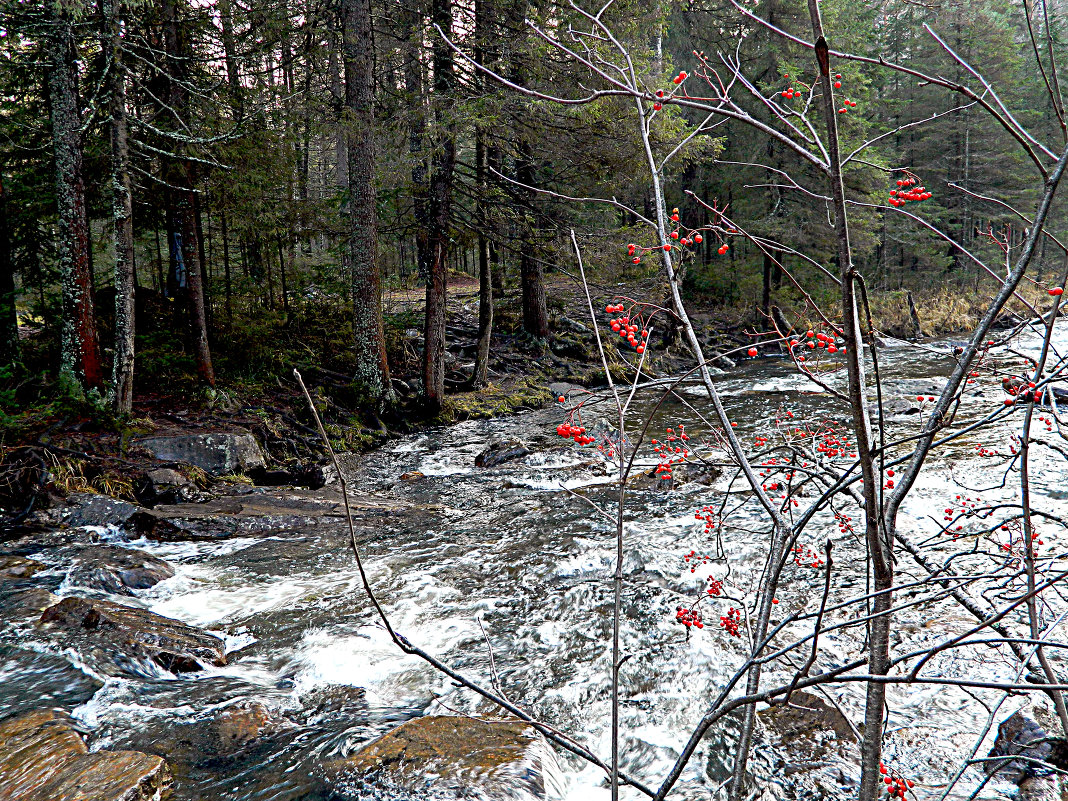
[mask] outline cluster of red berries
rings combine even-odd
[[[677,225],[680,219],[678,208],[673,208],[670,216],[671,222],[677,224],[668,234],[671,240],[676,241],[681,245],[688,247],[701,244],[705,239],[699,231],[694,231],[690,234],[683,234]],[[645,253],[661,248],[654,248],[640,247],[630,242],[627,247],[628,256],[634,264],[640,264],[641,256],[638,251]],[[672,242],[667,242],[662,247],[663,251],[670,252],[673,248]],[[721,255],[727,252],[727,245],[723,243],[718,250]]]
[[[842,534],[855,534],[855,530],[852,524],[853,518],[842,514],[836,510],[833,510],[836,521]]]
[[[699,611],[695,609],[690,609],[680,606],[676,607],[676,620],[688,628],[693,627],[700,629],[704,627],[701,615]]]
[[[1046,425],[1046,431],[1052,431],[1053,418],[1042,416],[1044,415],[1039,415],[1038,420]]]
[[[890,189],[888,203],[896,207],[904,206],[908,202],[917,202],[927,200],[933,195],[921,185],[917,185],[919,180],[913,175],[909,174],[904,178],[895,181],[899,189]]]
[[[713,506],[707,505],[695,511],[695,519],[704,521],[704,532],[709,533],[718,527],[721,523],[718,512]]]
[[[805,545],[797,545],[792,550],[794,554],[794,564],[803,567],[809,567],[816,569],[823,567],[824,561],[820,554]]]
[[[730,606],[726,615],[720,616],[720,626],[732,636],[736,637],[740,637],[740,610]]]
[[[557,427],[556,431],[558,435],[566,439],[571,439],[576,443],[584,446],[590,444],[595,441],[595,438],[587,435],[585,427],[566,424],[562,424]]]
[[[838,341],[837,337],[833,334],[826,334],[822,332],[816,332],[809,329],[806,333],[806,340],[804,345],[796,339],[791,339],[789,344],[792,350],[798,350],[806,346],[809,350],[821,349],[825,349],[827,353],[834,354],[840,352],[844,354],[847,350],[846,346]],[[798,360],[805,361],[802,355]]]
[[[653,105],[653,109],[657,111],[661,110],[663,106],[662,101],[665,96],[664,90],[656,90],[656,100]],[[684,71],[680,71],[678,75],[671,81],[677,86],[681,85],[689,75]]]
[[[684,461],[689,455],[688,444],[678,444],[688,442],[689,436],[685,433],[683,425],[679,425],[677,433],[674,428],[666,428],[666,440],[651,439],[653,450],[659,460],[656,472],[658,478],[665,480],[672,478],[672,465]]]
[[[698,555],[695,550],[692,550],[684,556],[684,561],[690,568],[690,572],[695,573],[697,566],[709,564],[712,560],[712,557],[708,555]]]
[[[788,87],[781,92],[781,97],[789,99],[798,98],[803,96],[803,92],[809,88],[806,84],[794,79]],[[783,78],[790,81],[790,76],[784,73]]]
[[[723,594],[723,584],[721,580],[708,576],[708,586],[706,590],[708,596],[717,597]]]
[[[893,478],[895,475],[895,471],[892,469],[887,469],[886,472],[887,478],[884,485],[884,489],[893,489],[895,485]]]
[[[885,765],[880,761],[880,772],[884,777],[884,782],[887,787],[888,798],[892,799],[895,798],[904,799],[906,792],[914,787],[914,782],[906,779],[896,772],[889,771]]]
[[[645,353],[649,331],[639,326],[640,320],[636,317],[634,321],[628,316],[623,316],[609,321],[610,328],[635,349],[639,355]],[[618,313],[624,310],[623,304],[607,305],[605,309],[607,314]]]
[[[1005,399],[1004,406],[1012,406],[1015,402],[1026,403],[1033,402],[1038,403],[1042,402],[1043,391],[1036,388],[1035,382],[1027,381],[1017,376],[1007,376],[1002,379],[1003,390],[1012,397]]]

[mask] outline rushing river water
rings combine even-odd
[[[188,675],[100,676],[80,653],[55,647],[30,628],[8,629],[0,641],[0,716],[43,706],[66,706],[91,732],[93,746],[180,753],[174,798],[255,801],[334,798],[324,766],[406,719],[428,712],[493,714],[493,709],[392,646],[362,593],[343,525],[219,541],[167,543],[130,539],[119,529],[100,530],[102,539],[149,552],[175,565],[177,575],[137,594],[136,603],[226,637],[231,664]],[[420,506],[420,510],[357,527],[372,582],[397,630],[424,648],[489,684],[490,656],[506,693],[606,757],[613,528],[587,502],[612,504],[611,474],[596,451],[562,446],[553,429],[564,419],[557,408],[497,420],[469,422],[405,438],[345,463],[358,491],[385,493]],[[622,671],[624,769],[654,784],[662,776],[716,691],[738,666],[744,647],[716,626],[688,633],[675,620],[675,607],[700,594],[706,574],[725,575],[726,561],[691,574],[683,555],[716,551],[693,510],[722,499],[727,476],[709,486],[693,482],[671,492],[644,489],[630,493],[626,519],[623,643],[629,658]],[[891,688],[886,754],[896,769],[917,780],[917,797],[934,799],[967,754],[995,695],[920,684]],[[782,409],[810,418],[842,415],[832,399],[794,372],[786,360],[758,359],[716,378],[730,414],[749,444]],[[948,496],[999,484],[1003,460],[979,457],[971,438],[938,455],[902,510],[901,529],[919,538],[935,529]],[[752,765],[773,798],[849,797],[856,787],[855,761],[831,749],[817,758],[800,756],[770,738],[759,741]],[[195,727],[220,709],[243,700],[257,700],[297,725],[231,757],[197,752]],[[951,371],[951,342],[925,348],[897,347],[880,351],[882,374],[893,397],[927,395],[926,384]],[[751,504],[732,515],[723,535],[733,597],[745,597],[763,561],[766,529]],[[729,775],[730,723],[710,732],[672,798],[703,799]],[[892,645],[903,650],[973,624],[966,612],[945,601],[901,613]],[[828,535],[835,541],[835,594],[856,595],[865,585],[862,545],[820,516],[801,540],[817,550]],[[569,801],[607,798],[603,772],[561,755],[559,793]],[[781,611],[819,604],[823,572],[790,566],[778,597]],[[1061,503],[1066,494],[1063,469],[1044,451],[1035,456],[1035,507]],[[938,662],[945,674],[1011,678],[1009,663],[967,651]],[[475,468],[473,459],[490,441],[516,436],[532,444],[531,456],[490,469]],[[959,421],[989,412],[1003,399],[997,380],[986,379],[969,387]],[[823,667],[858,657],[863,646],[855,629],[821,640]],[[668,400],[658,412],[654,431],[683,422],[696,444],[704,430],[682,403]],[[853,722],[863,720],[862,686],[830,687],[830,695]],[[1003,448],[1019,414],[983,435],[984,445]],[[33,556],[55,566],[43,578],[64,579],[62,559],[46,549]],[[966,798],[982,776],[973,768],[951,797]],[[1014,788],[991,782],[979,797],[997,799]],[[922,574],[904,555],[899,562],[902,582]],[[1013,483],[1004,489],[984,489],[984,502],[1013,496]],[[898,431],[919,425],[914,413],[897,418]],[[683,396],[703,409],[702,393],[694,385]],[[63,579],[58,595],[79,593],[76,584]],[[408,470],[425,474],[419,481],[398,480]],[[1003,706],[998,721],[1021,703],[1018,699]],[[588,424],[608,411],[584,410]],[[1053,533],[1046,551],[1058,554]]]

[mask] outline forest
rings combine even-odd
[[[1068,792],[1066,418],[1068,218],[1061,181],[1068,162],[1068,120],[1062,91],[1068,8],[1053,0],[607,0],[595,7],[576,0],[0,0],[0,799],[331,801],[347,798],[690,799],[1047,799]]]

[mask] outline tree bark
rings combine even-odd
[[[378,248],[378,228],[375,180],[375,142],[372,10],[370,0],[342,0],[341,6],[346,107],[352,121],[347,143],[348,175],[348,250],[356,356],[354,383],[364,403],[377,413],[393,400],[385,344],[381,304],[381,281]]]
[[[480,226],[477,240],[479,277],[479,295],[478,334],[474,368],[471,381],[472,388],[482,388],[488,384],[488,365],[492,334],[494,311],[492,266],[489,241]],[[487,212],[485,201],[486,193],[486,150],[483,131],[479,129],[476,133],[476,179],[479,187],[478,216],[479,221],[485,221]],[[478,16],[478,9],[483,4],[479,1],[476,5],[476,19]]]
[[[51,30],[47,39],[48,55],[51,66],[49,73],[49,87],[56,179],[56,190],[59,224],[58,239],[62,294],[61,346],[61,373],[89,388],[99,388],[102,383],[102,368],[97,337],[89,256],[89,235],[82,166],[81,116],[77,92],[77,78],[73,29],[71,20],[67,13],[48,3],[52,15]]]
[[[208,338],[199,243],[197,232],[193,174],[191,164],[178,158],[167,158],[165,165],[165,178],[168,188],[172,246],[175,257],[180,257],[184,270],[184,286],[181,291],[187,316],[188,339],[195,358],[200,382],[214,387],[214,373]],[[185,57],[176,4],[176,0],[162,0],[163,34],[167,63],[169,112],[180,117],[186,110],[186,92],[183,86]]]
[[[426,287],[424,342],[424,398],[428,411],[435,414],[442,408],[444,397],[445,359],[446,341],[445,337],[448,246],[451,216],[451,198],[455,156],[454,126],[447,116],[449,112],[442,108],[441,101],[451,96],[454,80],[452,51],[440,37],[435,37],[433,51],[434,94],[439,103],[436,109],[435,141],[431,163],[430,189],[428,199],[429,237],[429,274]],[[452,0],[432,0],[432,19],[442,31],[449,32],[452,28]]]
[[[102,0],[101,4],[110,63],[108,74],[110,129],[113,236],[115,255],[114,287],[115,291],[114,357],[112,369],[112,407],[118,414],[128,414],[132,411],[135,361],[135,312],[136,278],[135,274],[131,188],[128,165],[129,160],[126,106],[126,71],[123,59],[120,23],[117,0]]]
[[[14,261],[12,256],[7,215],[7,200],[4,190],[2,174],[0,174],[0,365],[12,364],[19,360],[19,345],[14,274]]]
[[[520,277],[521,283],[524,331],[534,337],[543,338],[547,337],[549,332],[547,307],[542,262],[531,253],[532,244],[528,243],[522,250],[520,256]],[[528,186],[533,186],[535,179],[532,151],[529,143],[524,140],[519,143],[516,167],[517,181]],[[532,202],[531,194],[528,189],[525,202]],[[533,237],[533,229],[529,234]]]

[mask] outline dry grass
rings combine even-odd
[[[914,291],[913,296],[921,324],[925,334],[929,336],[949,335],[968,331],[976,325],[990,302],[990,297],[981,292],[942,286],[930,291]],[[911,336],[912,331],[906,291],[893,291],[873,294],[870,300],[876,330],[895,336],[902,337]],[[1019,293],[1038,309],[1047,299],[1044,289],[1028,284],[1021,287]],[[1006,307],[1007,311],[1026,317],[1032,314],[1020,300],[1012,299]]]

